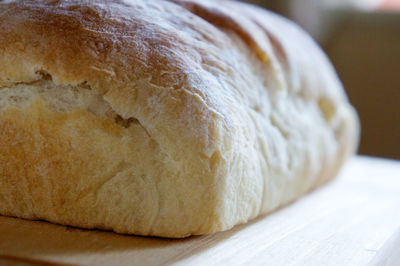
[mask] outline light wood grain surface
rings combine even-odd
[[[192,237],[179,240],[140,237],[120,235],[109,232],[82,230],[35,221],[30,221],[0,216],[0,265],[51,265],[55,264],[104,265],[219,265],[400,265],[400,162],[366,157],[356,157],[349,161],[337,179],[288,206],[270,215],[259,218],[245,225],[238,226],[229,231],[212,235]]]

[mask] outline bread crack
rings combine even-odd
[[[10,86],[5,86],[0,88],[0,111],[10,107],[23,108],[29,105],[30,103],[39,99],[51,110],[57,112],[66,113],[84,109],[96,116],[112,120],[118,125],[124,128],[129,128],[133,125],[140,125],[139,121],[134,117],[125,118],[118,114],[103,97],[103,95],[96,93],[88,82],[84,81],[77,85],[69,85],[55,84],[50,73],[44,70],[39,70],[35,72],[41,78],[31,82],[18,82],[14,83]]]
[[[53,79],[50,73],[42,69],[38,70],[34,73],[39,76],[40,76],[40,79],[38,80],[47,80],[52,81]]]
[[[140,124],[138,120],[136,118],[132,117],[131,117],[127,119],[122,118],[121,116],[117,114],[114,118],[114,121],[119,125],[125,128],[129,128],[132,124]]]

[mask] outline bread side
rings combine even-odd
[[[276,16],[253,7],[235,2],[222,1],[217,5],[211,1],[160,1],[100,2],[11,1],[0,6],[0,51],[0,108],[0,176],[0,214],[43,220],[86,228],[101,228],[123,233],[177,237],[225,230],[293,200],[312,188],[332,178],[345,158],[353,151],[357,138],[356,117],[330,64],[312,41],[296,27]]]
[[[331,64],[326,56],[309,36],[293,23],[279,16],[256,7],[235,1],[197,1],[183,0],[176,1],[221,30],[233,40],[247,63],[237,67],[238,75],[245,76],[242,83],[231,87],[239,93],[237,100],[248,107],[244,127],[253,127],[251,134],[251,142],[255,144],[261,175],[264,179],[264,189],[261,213],[265,213],[291,201],[307,191],[326,182],[334,177],[345,159],[355,150],[358,142],[359,127],[356,112],[349,103],[342,86]]]

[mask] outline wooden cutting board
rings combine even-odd
[[[30,221],[0,216],[0,265],[60,265],[68,264],[91,265],[162,265],[168,264],[183,265],[334,265],[400,265],[400,162],[366,157],[356,157],[349,161],[337,179],[323,187],[307,195],[298,201],[267,216],[259,218],[245,225],[238,226],[229,231],[205,236],[200,236],[177,240],[120,235],[109,232],[81,230],[37,221]]]

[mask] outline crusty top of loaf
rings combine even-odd
[[[0,48],[2,52],[0,59],[0,86],[43,79],[43,75],[50,75],[55,83],[72,85],[85,84],[103,96],[115,111],[124,118],[135,117],[153,134],[161,132],[159,137],[174,140],[177,132],[182,131],[182,138],[189,137],[186,141],[193,143],[193,139],[209,142],[211,137],[209,123],[217,117],[228,129],[230,121],[224,111],[231,102],[225,102],[217,95],[234,89],[239,95],[244,88],[235,88],[235,84],[241,84],[235,79],[243,79],[239,64],[248,64],[248,62],[237,60],[237,49],[247,49],[238,45],[240,38],[256,56],[249,58],[258,70],[253,74],[272,91],[282,91],[309,99],[323,99],[322,110],[329,114],[337,103],[345,101],[345,96],[330,65],[312,41],[292,25],[282,19],[276,20],[276,16],[258,8],[231,1],[138,1],[8,1],[1,3],[0,30]],[[251,99],[241,99],[247,107],[258,109],[263,103],[256,96]],[[209,157],[214,148],[202,151]],[[196,116],[197,112],[206,111],[206,115]],[[187,125],[192,128],[188,137]],[[150,119],[152,125],[146,125]],[[171,123],[160,123],[167,120]],[[316,74],[315,69],[321,69]]]
[[[167,0],[93,1],[0,1],[0,88],[50,79],[55,85],[70,85],[89,89],[120,117],[126,121],[136,120],[172,162],[178,162],[175,167],[186,165],[199,169],[195,176],[212,175],[216,188],[222,191],[210,208],[220,209],[220,222],[211,229],[201,229],[197,231],[171,232],[163,235],[184,235],[225,229],[290,201],[297,195],[331,178],[336,172],[342,160],[354,149],[356,142],[356,116],[330,63],[314,42],[299,28],[283,18],[253,6],[234,1]],[[303,176],[295,182],[289,181],[294,176]],[[95,113],[102,117],[106,113]]]

